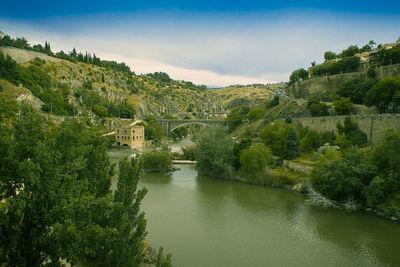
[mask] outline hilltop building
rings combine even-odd
[[[121,146],[127,146],[131,148],[132,149],[137,149],[142,150],[145,146],[144,126],[140,125],[134,125],[132,126],[126,126],[116,127],[115,132],[115,139],[117,144]]]
[[[0,39],[4,37],[5,35],[1,30],[0,33]]]

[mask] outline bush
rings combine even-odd
[[[360,77],[344,82],[337,91],[338,95],[342,97],[350,97],[352,102],[358,104],[363,104],[364,102],[365,97],[367,93],[378,81],[378,79],[374,78],[370,78],[366,79],[362,77]]]
[[[341,153],[339,151],[339,157],[335,157],[331,160],[319,161],[319,163],[315,166],[311,177],[314,188],[328,198],[337,201],[342,204],[346,203],[350,200],[354,200],[362,204],[371,202],[368,193],[371,193],[371,187],[380,182],[376,178],[376,167],[369,162],[366,157],[361,151],[354,148],[348,150]],[[378,198],[380,194],[379,192],[375,192],[374,196],[370,198]]]
[[[182,149],[183,154],[182,158],[185,160],[189,160],[194,161],[196,160],[195,153],[196,155],[196,147],[194,144],[192,145],[183,146]]]
[[[395,192],[400,190],[400,134],[400,130],[395,131],[393,130],[388,130],[385,135],[383,140],[374,149],[372,153],[372,160],[378,167],[379,172],[381,177],[385,177],[386,182],[388,186],[387,190],[391,192]]]
[[[343,126],[340,122],[337,124],[337,127],[339,135],[344,135],[349,142],[353,145],[360,146],[365,145],[368,141],[367,135],[360,129],[357,123],[353,122],[350,116],[347,116],[344,121],[344,122]]]
[[[243,172],[248,179],[253,180],[259,180],[259,178],[265,174],[266,167],[273,162],[271,154],[267,148],[264,144],[255,144],[241,151],[240,156],[241,171]]]
[[[144,164],[143,166],[145,171],[148,172],[168,172],[172,170],[173,170],[173,164],[171,156],[167,153],[155,150],[153,151],[143,153],[143,156],[142,156]]]
[[[398,112],[400,109],[400,77],[387,78],[383,79],[376,83],[367,93],[365,97],[365,102],[367,106],[376,106],[380,113],[385,112]]]
[[[323,143],[322,137],[320,133],[314,130],[310,130],[304,137],[301,141],[301,147],[302,151],[307,153],[310,152],[311,152],[319,148]]]
[[[276,121],[272,124],[267,126],[263,129],[262,129],[260,133],[260,137],[263,141],[266,146],[270,148],[273,154],[274,155],[278,156],[282,156],[286,146],[287,137],[289,130],[290,125],[284,124]]]
[[[307,110],[311,113],[312,116],[328,116],[329,114],[329,107],[328,105],[324,103],[320,103],[320,101],[314,98],[313,98],[308,101],[306,106]]]
[[[237,170],[241,167],[240,158],[241,151],[245,149],[250,147],[252,143],[252,139],[248,137],[243,137],[245,138],[241,138],[240,142],[235,142],[233,146],[233,151],[232,166]]]
[[[349,114],[352,110],[353,104],[350,100],[350,98],[346,98],[342,97],[339,99],[334,101],[333,104],[337,115],[345,115]]]

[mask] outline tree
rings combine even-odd
[[[262,129],[260,133],[260,137],[263,141],[266,146],[270,148],[273,154],[274,155],[279,156],[283,156],[284,151],[286,146],[287,137],[289,130],[289,125],[274,121],[273,124],[269,125]]]
[[[289,130],[286,140],[286,145],[285,149],[283,153],[283,157],[286,159],[293,159],[299,156],[300,152],[300,143],[297,137],[296,131],[295,131],[293,127],[292,126]]]
[[[329,199],[337,201],[342,204],[355,199],[359,204],[369,202],[365,197],[369,194],[364,193],[370,190],[369,184],[378,183],[380,182],[374,179],[377,173],[375,166],[369,162],[363,152],[355,148],[351,148],[343,152],[337,152],[339,157],[333,157],[333,159],[321,161],[315,166],[311,176],[311,180],[314,188]],[[374,193],[373,199],[379,197],[380,193]]]
[[[340,122],[338,122],[337,127],[337,128],[339,135],[344,135],[347,140],[353,145],[360,146],[365,145],[368,141],[367,135],[360,129],[358,124],[351,119],[351,116],[347,116],[344,120],[343,126]]]
[[[248,179],[256,181],[263,175],[268,164],[270,164],[273,162],[271,154],[267,148],[263,143],[253,145],[248,148],[242,150],[240,154],[240,158],[241,170],[245,175]]]
[[[298,69],[294,71],[293,71],[289,78],[289,84],[287,85],[290,85],[296,82],[300,82],[307,79],[308,77],[308,73],[305,69],[301,68],[302,69]]]
[[[317,149],[323,144],[323,140],[321,134],[318,132],[314,130],[311,130],[302,138],[301,143],[301,147],[302,151],[306,152],[311,152]]]
[[[328,116],[329,114],[329,107],[327,104],[323,103],[321,103],[318,99],[314,98],[311,98],[307,103],[306,107],[309,112],[310,112],[312,116]]]
[[[345,115],[349,114],[352,110],[353,104],[350,99],[351,98],[347,98],[341,97],[333,102],[334,108],[336,112],[337,115]]]
[[[358,104],[362,104],[364,103],[364,99],[367,93],[378,81],[378,79],[374,78],[370,78],[366,79],[361,77],[359,78],[352,79],[348,81],[347,81],[341,85],[337,91],[338,94],[342,97],[350,97],[352,102]]]
[[[372,155],[372,161],[377,165],[380,176],[386,180],[387,186],[386,190],[393,192],[398,192],[400,189],[400,131],[388,130],[385,135],[383,140],[374,148]]]
[[[106,156],[107,140],[101,138],[83,123],[75,121],[67,121],[58,126],[47,125],[42,117],[35,112],[29,106],[21,105],[21,119],[0,126],[0,193],[2,200],[0,207],[0,265],[11,266],[36,266],[48,264],[55,266],[62,266],[61,259],[73,264],[80,263],[92,266],[137,266],[143,261],[143,240],[146,235],[144,213],[140,211],[140,204],[145,194],[145,189],[137,190],[137,184],[142,168],[141,159],[125,160],[120,163],[120,172],[117,190],[113,195],[110,189],[113,167]]]
[[[376,83],[366,94],[365,98],[365,102],[367,106],[376,106],[380,113],[385,112],[397,112],[400,108],[400,77],[394,77],[392,78],[385,78]]]
[[[231,166],[232,162],[232,158],[233,144],[232,138],[227,135],[225,128],[221,127],[211,128],[203,129],[198,133],[198,137],[196,141],[196,149],[197,169],[203,174],[217,177],[221,177],[227,170]]]
[[[328,51],[324,53],[324,57],[325,61],[327,61],[337,58],[337,56],[334,52]]]
[[[165,152],[154,150],[155,151],[144,152],[143,155],[144,166],[144,170],[148,172],[168,172],[172,170],[173,170],[173,163],[170,154]]]
[[[251,146],[252,143],[252,139],[247,137],[243,137],[245,138],[241,138],[241,140],[237,143],[236,141],[233,145],[233,152],[232,165],[237,171],[241,166],[240,159],[241,151]]]

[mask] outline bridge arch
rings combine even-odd
[[[199,124],[211,126],[215,125],[222,125],[224,121],[222,120],[203,120],[199,119],[195,120],[167,120],[163,119],[165,120],[159,120],[159,121],[164,128],[168,134],[172,131],[180,127],[191,124]]]

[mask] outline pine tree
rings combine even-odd
[[[296,131],[292,128],[290,128],[287,136],[286,147],[284,152],[283,155],[285,159],[293,159],[299,156],[300,152],[300,143],[298,138],[297,137]]]

